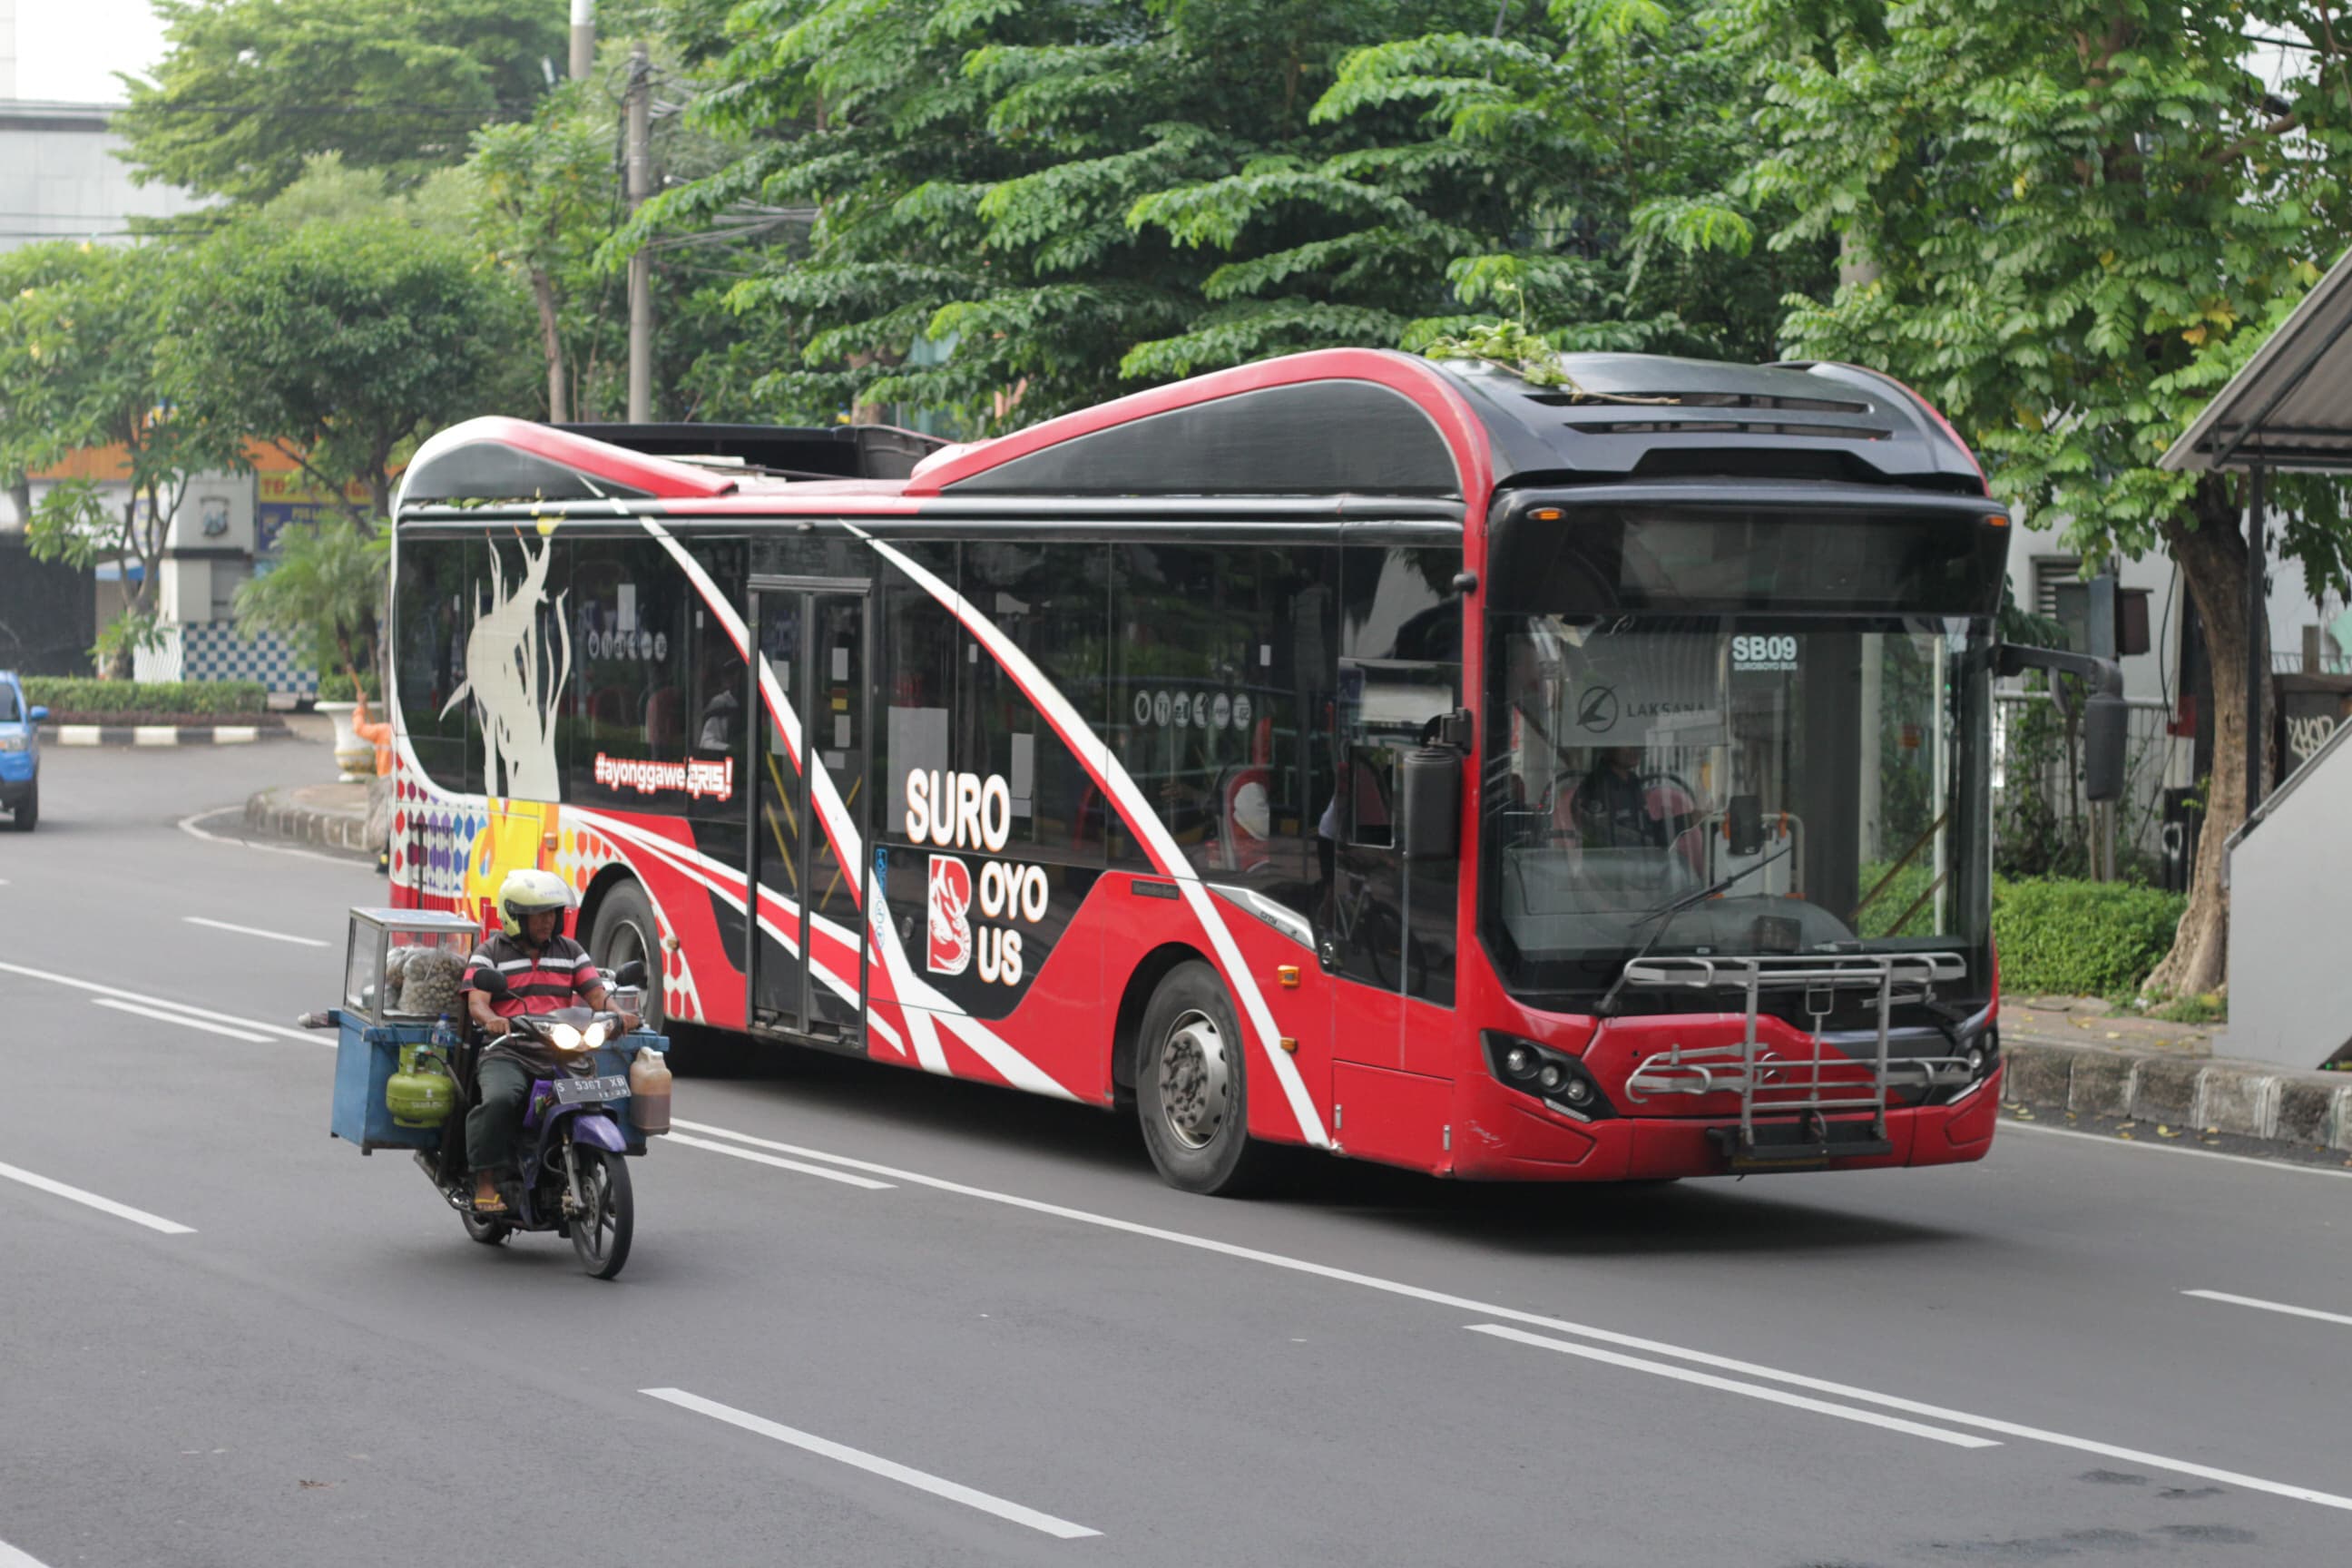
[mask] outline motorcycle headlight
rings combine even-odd
[[[551,1042],[560,1049],[567,1051],[577,1051],[583,1049],[588,1043],[577,1028],[568,1024],[558,1024],[551,1026],[548,1032]]]
[[[611,1035],[611,1026],[607,1021],[600,1020],[591,1025],[585,1033],[585,1042],[588,1048],[594,1048],[602,1046]]]

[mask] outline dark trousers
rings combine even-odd
[[[487,1170],[509,1177],[518,1173],[517,1145],[532,1081],[531,1070],[511,1058],[495,1058],[481,1062],[476,1076],[476,1101],[466,1118],[466,1131],[469,1165],[476,1172]]]

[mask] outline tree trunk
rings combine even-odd
[[[548,422],[560,425],[570,421],[564,358],[560,332],[559,319],[551,279],[544,269],[534,268],[530,276],[540,321],[547,371]]]
[[[2248,809],[2244,761],[2249,721],[2260,726],[2267,680],[2250,698],[2246,681],[2248,637],[2266,641],[2266,617],[2250,626],[2244,608],[2249,550],[2235,502],[2237,486],[2224,476],[2210,475],[2200,480],[2189,513],[2166,520],[2161,531],[2180,569],[2206,633],[2212,692],[2214,752],[2211,778],[2204,782],[2205,808],[2188,902],[2171,949],[2147,982],[2147,991],[2172,994],[2205,994],[2226,983],[2229,897],[2223,881],[2228,837],[2244,821]]]

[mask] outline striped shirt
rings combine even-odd
[[[583,946],[559,933],[535,954],[518,939],[499,932],[488,937],[475,952],[464,977],[463,989],[482,993],[498,1017],[547,1014],[582,1004],[604,981]],[[583,1068],[584,1063],[571,1061],[524,1036],[511,1035],[493,1041],[484,1054],[485,1060],[506,1057],[521,1062],[537,1076],[559,1076]],[[492,975],[504,979],[502,987]]]

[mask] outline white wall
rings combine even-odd
[[[169,186],[133,184],[131,166],[113,155],[122,142],[106,130],[106,106],[8,100],[0,94],[0,251],[47,238],[120,240],[127,236],[131,216],[169,217],[202,205],[190,195]]]
[[[2343,916],[2346,889],[2352,881],[2352,731],[2338,730],[2334,742],[2284,795],[2273,796],[2263,817],[2238,844],[2230,856],[2229,1047],[2231,1055],[2313,1069],[2352,1036],[2352,937]]]

